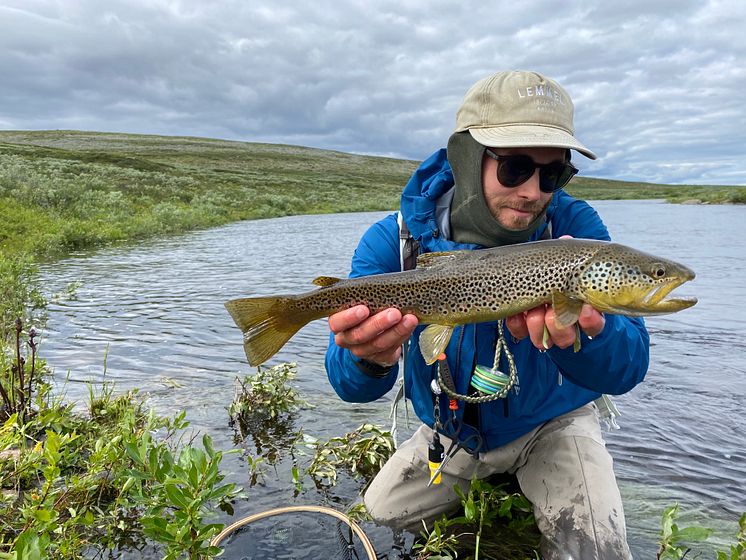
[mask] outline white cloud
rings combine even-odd
[[[404,0],[376,2],[224,1],[207,3],[194,0],[173,1],[0,0],[0,127],[25,129],[68,128],[219,137],[243,140],[294,143],[353,152],[394,155],[420,160],[447,142],[462,95],[475,80],[503,68],[534,69],[558,79],[574,97],[578,137],[603,157],[597,162],[580,162],[585,172],[596,176],[650,181],[746,184],[746,164],[741,161],[746,140],[741,97],[746,87],[746,39],[741,29],[746,7],[742,1],[683,1],[606,3],[551,0],[485,3]]]

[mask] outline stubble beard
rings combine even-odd
[[[519,231],[527,228],[548,206],[551,201],[551,197],[546,203],[518,204],[502,204],[496,209],[491,212],[500,225],[506,229],[513,231]],[[529,213],[531,215],[522,216],[518,216],[509,210],[516,210]]]

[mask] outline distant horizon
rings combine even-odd
[[[351,152],[335,149],[330,149],[314,146],[276,142],[231,139],[181,134],[162,134],[125,132],[109,130],[49,129],[35,129],[31,130],[15,129],[0,129],[0,139],[3,134],[18,133],[63,133],[98,134],[157,137],[164,138],[180,138],[246,144],[256,144],[272,146],[283,146],[328,152],[334,152],[349,155],[389,159],[417,164],[424,160],[419,160],[380,154]],[[581,174],[575,177],[579,179],[610,181],[614,182],[687,187],[730,187],[739,188],[746,187],[746,185],[730,184],[680,183],[664,183],[630,179],[621,179],[610,177],[603,177],[591,176],[581,170]]]

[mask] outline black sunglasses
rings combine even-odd
[[[539,186],[541,191],[545,193],[552,193],[565,187],[579,170],[568,161],[555,161],[545,164],[537,164],[530,156],[522,154],[508,155],[498,155],[488,149],[484,152],[490,157],[498,162],[497,171],[497,178],[503,186],[511,188],[521,185],[531,178],[538,167],[539,171]]]

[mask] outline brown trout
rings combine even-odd
[[[694,272],[683,265],[615,243],[568,238],[527,243],[489,249],[421,254],[414,270],[349,279],[321,276],[312,281],[321,288],[303,294],[247,298],[231,300],[225,306],[244,335],[244,348],[250,365],[257,366],[270,358],[302,327],[312,321],[359,304],[367,305],[373,313],[392,307],[415,315],[421,323],[430,325],[420,333],[420,347],[426,363],[434,363],[447,345],[453,330],[457,325],[498,320],[544,304],[551,304],[555,309],[557,325],[568,326],[577,322],[583,303],[588,303],[601,312],[631,316],[653,315],[677,312],[696,304],[696,298],[666,298],[672,290],[695,277]]]

